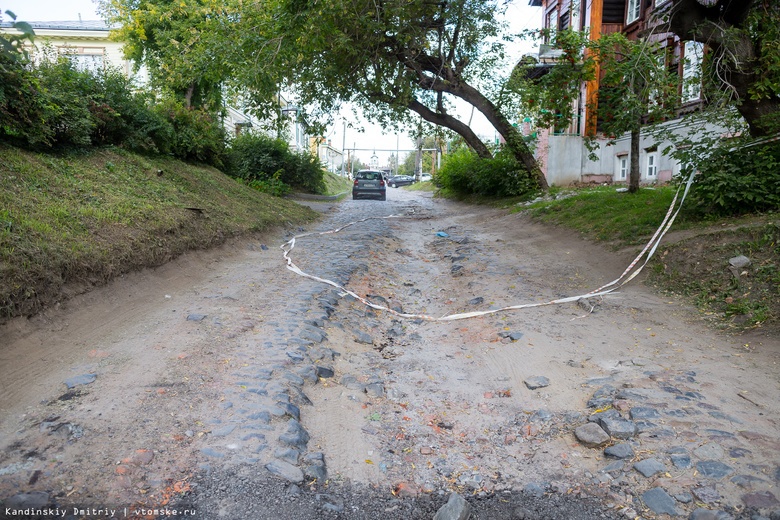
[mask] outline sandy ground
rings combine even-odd
[[[505,312],[454,322],[402,319],[345,297],[324,327],[329,347],[339,353],[332,365],[336,375],[305,387],[312,404],[301,411],[301,422],[310,433],[309,451],[324,452],[330,481],[366,484],[381,493],[411,497],[452,491],[483,496],[538,483],[549,492],[601,497],[606,508],[655,517],[636,497],[655,486],[675,495],[694,494],[676,505],[681,514],[699,506],[739,513],[752,503],[763,511],[776,510],[780,472],[778,338],[721,335],[688,306],[655,294],[639,280],[611,295],[582,302]],[[0,329],[0,499],[35,491],[62,502],[122,505],[166,503],[187,492],[199,473],[237,464],[233,459],[206,460],[201,444],[216,427],[209,420],[233,413],[221,406],[241,364],[247,362],[246,346],[282,329],[295,292],[315,283],[284,270],[279,245],[287,239],[282,230],[210,251],[189,254],[161,268],[134,274],[29,319],[14,320]],[[632,259],[583,241],[570,232],[534,224],[524,215],[430,199],[429,195],[394,189],[386,205],[369,201],[312,204],[324,213],[323,226],[394,212],[406,217],[386,220],[385,233],[371,238],[353,229],[355,239],[364,241],[370,267],[354,271],[346,288],[405,312],[436,317],[584,294],[616,278]],[[585,448],[571,433],[595,410],[586,403],[606,383],[627,394],[612,404],[626,416],[633,406],[648,406],[662,412],[655,429],[632,437],[636,456],[609,477],[601,470],[610,463],[599,449]],[[301,240],[292,255],[304,270],[318,270],[310,244],[327,248],[328,235]],[[716,459],[732,468],[728,478],[703,478],[694,462]],[[631,470],[630,463],[652,457],[661,459],[667,470],[649,478]],[[384,394],[376,397],[341,383],[347,373],[361,382],[382,381]],[[666,453],[676,446],[693,455],[693,468],[676,468]],[[85,374],[97,374],[94,382],[68,389],[63,381]],[[524,382],[535,375],[547,377],[550,385],[531,391]],[[371,345],[354,341],[357,329],[372,335]],[[747,486],[731,481],[736,474],[748,478]],[[210,317],[202,322],[186,318],[200,313]],[[273,453],[258,456],[265,463]]]

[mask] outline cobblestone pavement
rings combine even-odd
[[[303,271],[332,281],[376,304],[403,313],[438,316],[583,294],[616,277],[628,262],[559,230],[538,227],[519,215],[461,205],[402,190],[391,190],[388,200],[315,204],[325,215],[312,229],[292,229],[194,260],[186,260],[79,300],[29,325],[13,324],[1,333],[9,345],[6,370],[19,384],[4,387],[0,473],[1,514],[49,505],[66,508],[72,518],[110,516],[72,508],[117,509],[116,517],[141,516],[152,507],[151,517],[175,518],[192,509],[198,518],[431,518],[453,492],[467,498],[473,518],[751,518],[779,518],[780,446],[778,431],[778,338],[718,336],[681,303],[662,299],[638,283],[603,299],[489,315],[462,321],[440,322],[373,309],[335,288],[285,270],[279,245],[298,233],[328,231],[367,217],[375,217],[335,233],[300,237],[290,256]]]

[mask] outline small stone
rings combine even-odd
[[[610,436],[621,439],[630,439],[636,435],[636,426],[634,422],[623,419],[612,419],[609,418],[600,420],[600,425]]]
[[[594,448],[598,448],[603,446],[609,442],[610,437],[597,423],[588,423],[577,428],[574,433],[580,443],[587,447]]]
[[[677,453],[669,455],[674,466],[679,469],[687,469],[692,467],[692,463],[691,459],[689,455],[684,453]]]
[[[292,361],[296,362],[300,362],[304,360],[305,359],[304,355],[300,352],[296,351],[287,351],[286,354]]]
[[[379,398],[385,396],[385,389],[383,383],[372,383],[365,386],[365,392],[370,396]]]
[[[482,297],[477,297],[472,299],[467,302],[468,305],[478,305],[483,303],[484,302],[484,298]]]
[[[721,498],[720,495],[713,486],[701,486],[692,489],[691,491],[694,496],[699,499],[699,501],[705,504],[709,504],[717,501]]]
[[[718,511],[710,510],[703,508],[698,508],[693,511],[689,517],[689,520],[733,520],[732,516],[722,511]]]
[[[306,446],[310,438],[308,433],[296,419],[290,419],[288,422],[288,428],[286,432],[279,437],[279,440],[285,444],[294,447],[302,448]]]
[[[774,495],[774,494],[769,491],[762,491],[760,492],[751,493],[741,496],[742,500],[746,507],[751,508],[760,509],[773,508],[777,507],[780,503]]]
[[[421,447],[419,451],[421,455],[429,455],[433,454],[433,450],[431,447],[423,446],[425,447]]]
[[[284,461],[276,459],[266,465],[265,468],[272,474],[280,477],[295,484],[302,484],[304,479],[304,475],[302,470],[296,466]]]
[[[675,507],[676,502],[665,490],[659,487],[655,487],[642,494],[642,500],[647,507],[657,514],[667,514],[673,516],[680,516],[682,515]]]
[[[521,339],[524,335],[522,332],[511,332],[507,337],[512,341],[517,341]]]
[[[363,344],[373,344],[374,340],[370,335],[362,331],[355,331],[354,334],[355,342]]]
[[[317,365],[316,368],[316,373],[318,377],[323,378],[329,378],[333,377],[335,372],[333,368],[328,366],[321,366]]]
[[[649,407],[633,407],[630,412],[630,418],[633,420],[638,420],[642,419],[646,420],[651,419],[655,419],[660,417],[660,413],[656,409]]]
[[[544,495],[544,490],[543,486],[537,483],[532,482],[525,485],[523,489],[523,493],[534,497],[539,498]]]
[[[701,475],[708,478],[719,479],[733,473],[734,469],[721,462],[712,460],[708,460],[706,461],[701,461],[696,463],[696,469]]]
[[[305,476],[311,479],[319,481],[325,481],[327,475],[327,471],[325,465],[321,462],[310,464],[304,468],[304,472]]]
[[[298,463],[298,460],[300,456],[300,451],[295,449],[287,448],[279,448],[275,450],[274,455],[277,459],[287,462],[294,465]]]
[[[738,255],[740,256],[733,257],[729,259],[729,264],[733,267],[737,269],[741,269],[747,267],[751,265],[751,260],[747,257],[743,255]]]
[[[691,503],[693,500],[693,496],[689,493],[685,492],[681,492],[673,497],[679,502],[685,504]]]
[[[228,435],[234,431],[236,427],[236,425],[230,425],[214,430],[212,430],[211,435],[217,437],[223,437]]]
[[[635,453],[632,447],[629,443],[621,443],[609,447],[604,450],[605,456],[620,459],[629,459],[634,457]]]
[[[73,377],[66,380],[64,382],[69,389],[77,386],[89,384],[93,383],[96,379],[97,375],[95,374],[84,374],[77,376]]]
[[[200,450],[202,454],[203,454],[209,457],[216,458],[224,458],[225,454],[215,450],[214,449],[209,447],[205,447]]]
[[[154,456],[154,451],[147,449],[138,449],[134,454],[131,459],[132,463],[138,466],[149,464],[153,460]]]
[[[648,478],[660,472],[666,471],[666,468],[664,464],[658,460],[654,458],[650,458],[638,462],[633,465],[634,469],[635,469],[645,477]]]
[[[469,518],[471,511],[471,506],[463,497],[456,493],[452,493],[449,498],[447,503],[438,510],[434,517],[434,520],[466,520]]]
[[[204,314],[200,314],[192,313],[194,314],[189,314],[186,319],[188,321],[192,321],[199,322],[204,320],[204,319],[208,316]]]
[[[528,389],[533,390],[540,388],[543,388],[549,386],[550,382],[548,378],[543,376],[534,376],[525,380],[524,383]]]

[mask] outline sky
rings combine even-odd
[[[394,131],[385,132],[381,127],[362,121],[355,121],[351,113],[344,112],[327,135],[334,147],[341,148],[344,142],[347,148],[364,148],[372,151],[357,151],[356,156],[366,164],[375,150],[381,164],[385,164],[389,155],[399,147],[401,150],[414,148],[413,140],[406,134],[402,133],[398,137]],[[9,10],[14,12],[19,20],[30,21],[62,21],[87,20],[98,20],[95,3],[90,0],[0,0],[0,11]],[[542,19],[541,8],[528,6],[528,0],[514,0],[508,5],[507,16],[512,31],[518,32],[540,26]],[[483,116],[476,111],[472,120],[472,128],[479,135],[491,141],[495,136],[495,131]],[[471,108],[464,105],[455,107],[455,114],[467,122],[471,114]],[[519,46],[512,49],[518,60],[523,54],[534,51],[528,47]],[[348,125],[344,134],[343,118],[353,123],[353,126],[363,125],[365,132],[359,132]],[[402,150],[400,157],[403,161],[405,154]],[[393,151],[379,151],[385,149]]]

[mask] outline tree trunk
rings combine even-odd
[[[470,127],[459,120],[447,114],[438,113],[431,110],[426,106],[415,99],[413,99],[407,102],[407,107],[422,116],[425,120],[440,126],[443,126],[459,134],[466,142],[477,154],[480,158],[492,158],[492,153],[477,135],[473,131]]]
[[[497,107],[479,91],[464,82],[450,84],[444,87],[443,90],[457,96],[471,104],[485,116],[494,127],[504,138],[508,147],[516,158],[537,181],[539,188],[546,191],[549,187],[546,178],[534,156],[522,136]]]
[[[639,161],[640,139],[640,127],[636,127],[631,130],[630,139],[630,165],[629,184],[628,189],[629,193],[636,193],[639,189],[641,175]]]
[[[186,91],[184,96],[185,106],[187,108],[191,108],[193,95],[195,91],[196,86],[194,82],[190,84],[190,85]]]
[[[760,70],[758,60],[762,52],[774,52],[761,48],[760,38],[747,32],[744,23],[751,10],[761,8],[758,0],[743,0],[739,2],[718,1],[713,3],[702,0],[674,0],[658,16],[668,14],[668,18],[663,25],[684,40],[694,40],[707,44],[716,58],[709,61],[713,63],[723,63],[724,70],[710,71],[713,75],[717,71],[717,80],[722,81],[721,90],[733,90],[739,98],[737,109],[748,124],[751,136],[756,137],[766,136],[771,133],[771,120],[776,120],[780,114],[780,97],[769,95],[761,99],[753,99],[750,92],[753,85],[762,79],[766,71]],[[762,24],[775,24],[776,17],[764,16]],[[741,29],[737,38],[730,29]],[[724,60],[717,59],[721,56],[726,56]],[[756,31],[761,34],[761,26]],[[737,60],[739,65],[731,62]]]

